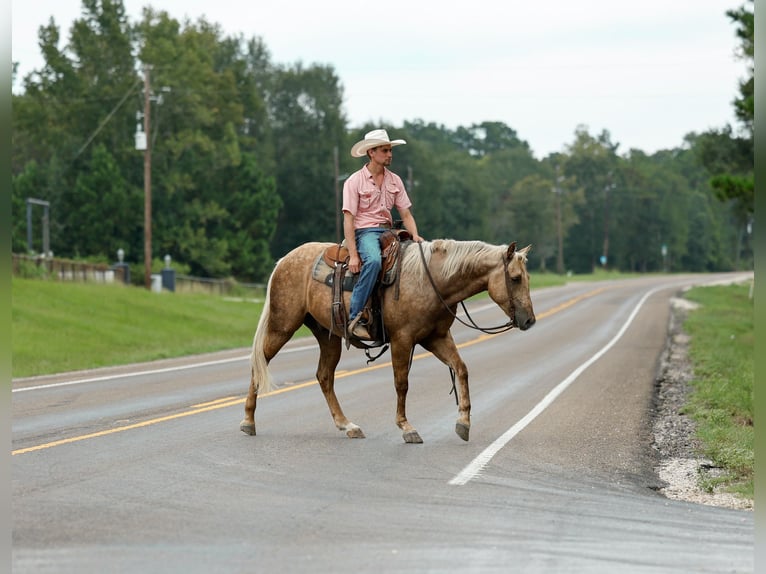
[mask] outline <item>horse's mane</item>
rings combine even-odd
[[[469,272],[478,267],[486,266],[487,261],[499,262],[503,252],[507,249],[507,246],[492,245],[481,241],[458,241],[450,239],[440,239],[432,241],[425,241],[421,243],[426,263],[430,264],[431,256],[438,251],[446,254],[446,258],[438,270],[430,269],[436,279],[448,280],[455,276]],[[402,274],[417,281],[426,279],[425,272],[418,244],[412,244],[404,253],[404,257],[402,261]]]

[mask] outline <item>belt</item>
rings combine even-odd
[[[379,224],[379,225],[356,229],[355,231],[367,230],[382,229],[392,229],[392,225],[390,224],[384,223],[386,224]]]

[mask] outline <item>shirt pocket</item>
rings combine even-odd
[[[364,187],[360,190],[359,195],[359,204],[361,208],[365,210],[369,210],[376,200],[378,196],[377,189],[373,186],[369,187]]]
[[[401,190],[399,186],[392,183],[386,184],[385,203],[387,210],[391,210],[397,203],[401,194]]]

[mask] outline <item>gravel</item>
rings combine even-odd
[[[699,454],[700,445],[695,436],[695,424],[693,420],[680,412],[686,402],[694,370],[688,358],[689,337],[682,329],[684,319],[689,310],[697,308],[697,304],[682,298],[675,298],[671,300],[672,308],[668,333],[668,341],[662,357],[657,379],[653,428],[654,440],[653,447],[659,456],[656,471],[663,486],[658,491],[668,498],[721,507],[753,510],[753,501],[730,493],[717,491],[707,492],[699,487],[700,478],[720,476],[724,472],[712,462]]]

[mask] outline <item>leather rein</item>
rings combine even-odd
[[[490,335],[499,334],[513,329],[515,317],[515,307],[513,303],[511,292],[511,281],[508,270],[509,259],[507,262],[505,255],[501,256],[504,268],[504,276],[509,302],[513,315],[507,323],[492,327],[480,327],[473,319],[470,315],[462,299],[460,303],[467,318],[470,323],[463,320],[454,312],[440,294],[426,262],[422,245],[419,241],[418,245],[421,257],[426,274],[439,300],[447,311],[460,323],[468,327]]]

